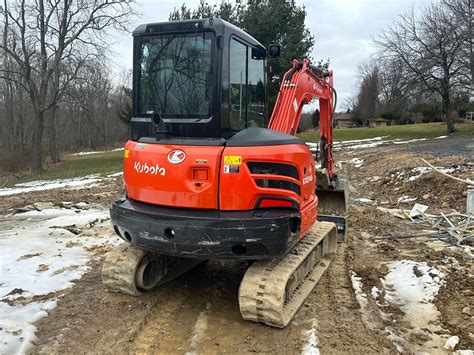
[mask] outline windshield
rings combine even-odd
[[[141,115],[157,112],[165,119],[202,119],[211,117],[212,101],[212,51],[214,34],[210,32],[198,33],[165,35],[146,37],[141,39],[138,56],[139,72],[139,111]]]

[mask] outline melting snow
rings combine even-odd
[[[380,295],[381,294],[381,290],[379,289],[375,286],[373,286],[371,290],[371,294],[373,298],[373,299],[377,299]]]
[[[354,165],[355,168],[359,168],[363,165],[364,161],[363,159],[356,158],[352,158],[350,162]]]
[[[357,202],[371,204],[375,203],[374,202],[373,200],[366,198],[355,198],[354,201]]]
[[[357,140],[339,141],[335,141],[333,144],[333,148],[336,152],[336,150],[360,149],[364,149],[377,147],[382,145],[397,144],[395,145],[406,144],[416,142],[424,141],[428,140],[427,138],[413,139],[409,140],[393,139],[384,139],[390,136],[381,136],[377,137]],[[317,143],[307,142],[306,144],[312,149],[316,149],[318,144]],[[433,139],[440,139],[447,138],[447,136],[440,136]]]
[[[388,136],[382,136],[384,137],[379,137],[364,139],[357,140],[337,141],[333,142],[333,150],[350,149],[360,149],[367,148],[376,147],[391,141],[382,140]],[[318,148],[318,143],[306,142],[309,147],[314,150]]]
[[[319,355],[320,353],[319,349],[318,348],[318,342],[319,342],[317,334],[317,324],[316,319],[312,321],[311,329],[304,331],[304,334],[306,338],[307,339],[305,344],[302,349],[302,355]]]
[[[432,169],[431,167],[416,167],[411,170],[411,172],[416,173],[417,173],[417,175],[413,175],[408,178],[408,181],[414,181],[423,175],[433,170]],[[448,173],[452,173],[456,171],[456,168],[453,168],[437,167],[437,169],[443,172]],[[396,177],[399,178],[404,175],[403,173]]]
[[[1,328],[0,333],[0,354],[23,354],[27,352],[31,346],[31,343],[36,340],[35,332],[37,328],[32,324],[42,318],[48,316],[47,311],[55,308],[57,304],[56,300],[47,302],[35,302],[29,303],[23,306],[15,307],[11,307],[6,303],[0,302],[0,324]]]
[[[7,353],[23,353],[27,351],[34,339],[34,333],[36,329],[33,323],[43,317],[47,316],[47,311],[53,309],[56,305],[56,301],[52,300],[44,302],[32,302],[32,296],[44,295],[73,286],[73,281],[81,278],[88,269],[87,263],[91,258],[91,254],[84,248],[113,243],[119,240],[112,235],[100,238],[87,236],[87,232],[77,236],[64,228],[73,225],[78,226],[82,225],[86,226],[97,219],[108,219],[108,211],[104,209],[76,210],[60,208],[50,208],[40,211],[30,211],[9,216],[0,216],[0,248],[2,255],[0,259],[0,354]]]
[[[460,340],[458,336],[451,336],[446,342],[444,346],[445,349],[452,350],[455,348],[459,341]]]
[[[123,175],[123,172],[116,172],[118,173],[113,173],[106,176],[109,178],[121,176]]]
[[[106,151],[92,151],[80,152],[72,154],[74,156],[79,156],[86,155],[97,154],[109,152],[121,151],[125,149],[122,147],[120,148],[118,148]]]
[[[393,144],[398,144],[396,145],[405,144],[416,142],[429,140],[426,138],[421,138],[419,139],[415,139],[403,141],[399,140],[401,141],[393,141]]]
[[[99,175],[91,175],[83,177],[69,179],[47,180],[38,180],[30,182],[25,183],[17,184],[10,188],[4,188],[0,189],[0,196],[5,196],[36,191],[40,191],[61,188],[67,187],[70,188],[81,188],[87,186],[91,186],[96,183],[100,182],[102,180]]]
[[[388,264],[389,272],[383,282],[386,291],[385,298],[389,303],[399,304],[407,319],[413,326],[421,328],[427,327],[429,323],[436,321],[438,312],[435,306],[432,302],[443,282],[444,274],[434,268],[430,267],[424,262],[416,262],[408,260],[394,261]]]
[[[107,179],[122,176],[124,172],[119,172],[115,173],[107,174],[106,178],[102,178],[99,174],[89,175],[82,177],[66,179],[46,180],[38,180],[30,182],[17,184],[10,188],[0,188],[0,196],[6,196],[37,191],[51,190],[52,189],[63,188],[82,189],[82,188],[95,186]]]
[[[354,271],[350,271],[350,276],[352,284],[356,297],[357,300],[361,307],[363,308],[367,307],[367,294],[363,291],[362,286],[363,286],[362,282],[362,278],[358,276],[357,275]]]
[[[398,198],[398,202],[401,203],[405,203],[412,202],[418,199],[416,197],[412,198],[408,196],[402,196]]]

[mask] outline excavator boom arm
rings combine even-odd
[[[285,73],[271,118],[270,119],[268,128],[277,131],[288,134],[295,134],[300,120],[303,106],[309,103],[315,98],[319,98],[320,114],[320,136],[321,168],[326,168],[330,178],[332,178],[334,162],[332,158],[331,151],[333,140],[332,118],[334,103],[333,72],[319,69],[311,66],[308,59],[304,59],[302,63],[297,60],[293,60],[293,67]]]

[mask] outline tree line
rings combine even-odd
[[[125,139],[128,127],[118,119],[117,112],[126,96],[118,83],[114,83],[108,67],[110,31],[129,31],[134,10],[134,3],[117,0],[3,0],[0,9],[0,144],[3,158],[1,168],[8,169],[8,161],[20,160],[25,156],[30,157],[31,168],[36,172],[43,171],[44,158],[48,155],[53,163],[59,162],[61,151],[74,150],[84,147],[95,147]]]
[[[378,50],[374,57],[361,63],[359,67],[360,82],[356,95],[349,104],[355,119],[365,126],[370,126],[373,119],[380,117],[400,123],[408,123],[417,114],[428,120],[441,118],[446,122],[448,134],[455,130],[454,122],[455,113],[462,115],[467,111],[474,111],[474,101],[473,10],[474,5],[472,0],[442,0],[435,1],[423,8],[417,9],[413,8],[396,18],[390,27],[383,31],[373,40]]]
[[[131,112],[130,99],[131,93],[128,75],[121,75],[119,79],[113,78],[109,68],[110,60],[109,41],[111,31],[130,31],[136,5],[133,1],[111,0],[3,0],[0,6],[0,146],[3,155],[0,170],[10,170],[20,162],[27,164],[26,156],[33,171],[40,172],[44,170],[44,163],[47,158],[54,163],[61,161],[61,152],[102,146],[126,139]],[[236,3],[224,1],[215,6],[202,1],[196,9],[189,9],[184,4],[169,15],[169,21],[196,18],[220,17],[246,30],[264,45],[279,44],[284,48],[283,55],[271,62],[268,70],[270,78],[275,77],[269,84],[268,96],[271,110],[278,92],[279,80],[291,64],[292,59],[308,57],[314,44],[314,38],[305,25],[306,11],[293,0],[249,0]]]

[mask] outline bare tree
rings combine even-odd
[[[469,68],[470,78],[466,81],[470,82],[470,90],[471,88],[470,97],[472,101],[474,98],[474,24],[474,0],[443,0],[443,2],[448,9],[454,14],[457,26],[462,32],[461,33],[464,40],[464,44],[462,48],[462,60],[467,68]]]
[[[356,102],[354,113],[357,119],[363,122],[364,126],[370,127],[372,123],[372,120],[376,118],[379,97],[380,85],[380,81],[379,66],[372,60],[359,64],[360,84]]]
[[[380,50],[380,56],[394,60],[400,60],[406,68],[403,72],[411,76],[423,86],[426,91],[438,93],[442,100],[448,134],[454,131],[454,124],[452,114],[452,93],[463,84],[463,77],[465,69],[461,62],[463,44],[465,43],[465,34],[462,29],[458,28],[456,16],[444,4],[434,3],[425,8],[420,15],[416,14],[414,9],[399,17],[389,29],[383,32],[376,42]]]
[[[406,123],[406,120],[411,102],[410,98],[414,96],[414,90],[416,90],[417,85],[411,80],[412,76],[407,72],[406,67],[402,61],[398,59],[396,60],[390,59],[378,58],[378,62],[380,70],[380,85],[379,110],[381,117],[397,121],[399,123]]]
[[[23,87],[29,99],[33,114],[31,153],[32,169],[37,172],[42,171],[42,140],[46,114],[50,110],[50,138],[54,139],[56,134],[54,121],[56,106],[71,82],[76,80],[81,66],[93,56],[105,56],[107,30],[111,29],[126,30],[133,10],[131,3],[118,0],[83,0],[79,1],[69,0],[3,0],[3,6],[0,10],[1,21],[3,22],[0,49],[16,65],[14,70],[6,75],[5,65],[0,70],[1,77],[9,81],[14,81]],[[58,160],[56,155],[52,160]]]

